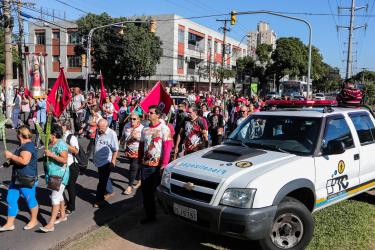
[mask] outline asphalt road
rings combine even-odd
[[[15,231],[0,233],[0,249],[46,249],[55,248],[80,237],[85,233],[100,226],[133,207],[137,207],[141,206],[140,195],[125,196],[121,194],[124,189],[127,185],[127,179],[128,165],[123,157],[119,157],[119,161],[114,171],[111,175],[116,193],[115,197],[108,202],[112,204],[102,209],[95,209],[91,206],[95,200],[95,196],[97,181],[97,170],[90,161],[88,169],[84,175],[80,175],[77,182],[77,189],[76,212],[69,216],[67,221],[55,226],[55,231],[51,233],[46,234],[39,231],[39,227],[46,224],[50,217],[51,208],[50,195],[51,191],[46,189],[45,180],[39,177],[39,186],[37,190],[37,199],[40,205],[39,216],[39,226],[29,232],[22,229],[29,219],[28,209],[22,197],[19,202],[20,211],[16,219],[15,226]],[[0,225],[4,224],[6,220],[7,210],[6,198],[7,190],[11,175],[11,169],[0,168]],[[15,130],[7,129],[6,133],[8,150],[14,151],[18,145]],[[0,143],[0,164],[4,163],[4,157],[2,153],[5,149],[2,140]],[[42,162],[39,160],[38,165],[39,176],[43,174],[43,169]],[[85,149],[89,141],[83,138],[80,141]],[[42,156],[43,150],[39,150],[38,155]],[[124,155],[121,152],[120,156]]]

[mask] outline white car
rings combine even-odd
[[[246,120],[232,133],[224,144],[203,150],[176,160],[170,163],[163,173],[161,184],[158,188],[158,198],[166,211],[194,224],[217,233],[244,239],[259,240],[263,249],[304,249],[312,239],[314,226],[311,213],[371,189],[375,187],[375,163],[372,158],[375,151],[375,119],[367,109],[357,108],[303,108],[295,110],[278,110],[257,112]]]
[[[325,95],[322,93],[317,93],[314,95],[314,99],[317,100],[326,100]]]

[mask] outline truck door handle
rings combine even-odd
[[[360,159],[360,155],[358,154],[354,154],[354,160],[359,160]]]

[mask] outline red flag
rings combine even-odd
[[[72,94],[69,87],[68,83],[65,77],[63,68],[60,68],[60,73],[51,90],[47,98],[47,111],[49,111],[49,105],[51,105],[53,109],[52,112],[55,117],[59,118],[64,111],[66,109],[72,98]]]
[[[25,84],[24,85],[24,95],[27,97],[32,97],[31,91],[30,93],[28,86],[28,83],[27,83]]]
[[[104,83],[102,74],[100,74],[101,85],[100,100],[100,109],[105,101],[107,95],[106,91],[104,87]]]
[[[163,113],[168,114],[173,103],[173,101],[170,96],[164,89],[160,82],[157,82],[156,84],[145,98],[141,101],[140,105],[142,109],[146,112],[148,112],[148,110],[149,106],[153,105],[157,105],[161,109]]]

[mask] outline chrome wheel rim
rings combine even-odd
[[[274,222],[271,233],[271,239],[274,245],[275,245],[279,248],[284,249],[288,249],[294,247],[301,241],[303,234],[303,224],[300,218],[294,214],[290,213],[286,213],[279,216]]]

